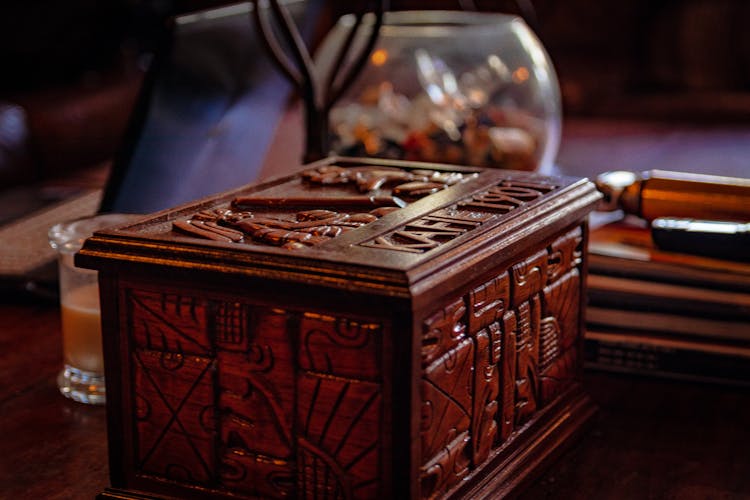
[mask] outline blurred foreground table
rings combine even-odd
[[[601,409],[588,431],[529,486],[520,499],[614,499],[627,498],[650,499],[735,499],[750,498],[750,401],[747,389],[591,373],[586,374],[588,387]],[[91,499],[108,484],[105,408],[85,406],[65,399],[56,391],[55,378],[62,364],[59,310],[55,304],[0,296],[0,498],[27,499]]]

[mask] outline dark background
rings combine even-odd
[[[559,74],[566,117],[610,117],[686,123],[744,124],[750,116],[750,29],[750,3],[740,0],[599,0],[438,1],[391,0],[390,9],[474,9],[522,14],[545,44]],[[152,53],[165,30],[165,20],[174,15],[228,3],[219,1],[135,0],[95,1],[9,0],[0,9],[0,139],[0,188],[46,179],[108,161],[118,149]],[[320,3],[315,39],[319,39],[338,17],[367,2],[336,1]]]

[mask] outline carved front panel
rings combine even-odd
[[[576,378],[578,363],[577,355],[580,338],[580,268],[582,261],[583,229],[577,227],[552,239],[546,248],[522,257],[494,276],[470,288],[466,294],[437,309],[424,320],[423,345],[431,346],[440,356],[426,356],[423,346],[422,415],[422,460],[420,485],[423,498],[436,498],[447,492],[473,469],[486,462],[494,450],[508,442],[543,408],[569,387]],[[497,192],[479,202],[508,203],[510,194]],[[519,189],[516,199],[530,194]],[[450,359],[452,370],[444,369]],[[461,364],[470,360],[471,367]],[[467,378],[471,388],[467,390]]]
[[[380,471],[380,444],[379,437],[381,413],[380,385],[361,381],[322,377],[311,374],[301,374],[298,381],[300,393],[297,412],[298,446],[298,497],[311,499],[326,498],[344,499],[349,498],[378,498]]]
[[[213,446],[213,422],[212,373],[213,364],[211,359],[157,351],[140,350],[135,353],[133,361],[136,387],[136,416],[138,429],[136,467],[143,472],[181,481],[208,482],[215,473]],[[177,385],[174,381],[183,382]]]
[[[299,331],[300,367],[296,416],[296,427],[299,438],[298,463],[298,498],[377,498],[380,474],[380,424],[382,413],[380,350],[382,339],[382,324],[365,322],[305,312],[301,319]]]
[[[131,360],[136,409],[134,427],[136,443],[133,467],[138,475],[169,479],[214,490],[254,497],[273,498],[381,498],[382,426],[382,354],[384,323],[308,312],[277,309],[245,303],[201,298],[173,291],[169,293],[132,289],[125,291],[132,347]]]
[[[370,380],[378,380],[380,376],[380,340],[382,336],[382,328],[380,324],[355,321],[347,319],[312,313],[305,313],[302,317],[300,327],[300,368],[314,372],[332,374],[340,377],[363,378]]]
[[[286,311],[257,308],[241,303],[217,303],[215,307],[215,337],[218,387],[217,428],[219,443],[219,483],[239,491],[276,497],[292,493],[295,481],[294,447],[292,415],[295,399],[294,352],[288,340]]]
[[[173,479],[203,482],[211,479],[215,469],[212,441],[214,427],[212,390],[214,383],[214,363],[210,356],[210,343],[206,334],[206,305],[204,301],[179,295],[143,292],[130,294],[130,321],[133,341],[136,347],[132,357],[132,361],[136,390],[135,396],[137,436],[136,445],[136,467],[145,472]],[[173,385],[172,380],[179,380],[183,383]]]

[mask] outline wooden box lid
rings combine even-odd
[[[177,269],[210,271],[317,284],[345,289],[370,289],[373,293],[406,296],[415,284],[441,270],[447,271],[492,257],[509,257],[519,250],[543,241],[548,235],[584,217],[600,197],[593,184],[584,179],[545,176],[534,173],[385,160],[333,157],[309,165],[295,174],[244,187],[146,217],[129,226],[98,232],[86,242],[76,261],[78,265],[103,270],[143,264]]]

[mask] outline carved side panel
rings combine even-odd
[[[432,314],[424,323],[422,335],[422,366],[426,366],[438,358],[456,347],[465,336],[466,326],[464,319],[466,308],[463,299],[458,299]]]
[[[497,438],[498,430],[496,419],[498,411],[499,379],[497,363],[494,359],[490,332],[494,330],[499,337],[500,329],[498,323],[492,323],[489,328],[481,331],[475,336],[476,348],[474,383],[474,400],[471,430],[472,442],[472,462],[475,466],[480,464],[486,460]]]
[[[427,316],[423,324],[422,428],[422,461],[420,485],[423,499],[438,497],[449,490],[472,468],[479,467],[491,457],[494,449],[508,442],[547,405],[572,384],[578,371],[577,345],[580,340],[580,269],[583,257],[583,229],[577,227],[551,238],[547,247],[523,256],[492,277],[470,288],[467,293]],[[476,203],[520,203],[520,198],[510,199],[508,190],[492,192]],[[455,366],[449,370],[441,366],[447,360]],[[464,389],[469,380],[471,391]],[[517,190],[518,197],[526,191]]]
[[[515,420],[516,426],[520,426],[528,420],[539,407],[538,396],[539,389],[538,384],[538,355],[541,302],[538,294],[531,297],[530,301],[521,304],[517,311],[516,358],[516,373]]]
[[[542,322],[542,327],[540,351],[540,385],[541,397],[546,402],[550,401],[575,379],[577,371],[578,357],[578,331],[580,320],[580,277],[578,269],[574,269],[544,289],[544,318]]]
[[[422,360],[425,367],[420,389],[422,403],[420,432],[422,458],[428,462],[421,470],[422,478],[423,496],[432,497],[446,491],[467,473],[471,452],[468,438],[471,421],[474,386],[474,341],[466,336],[466,308],[462,299],[448,304],[426,319],[423,330]]]

